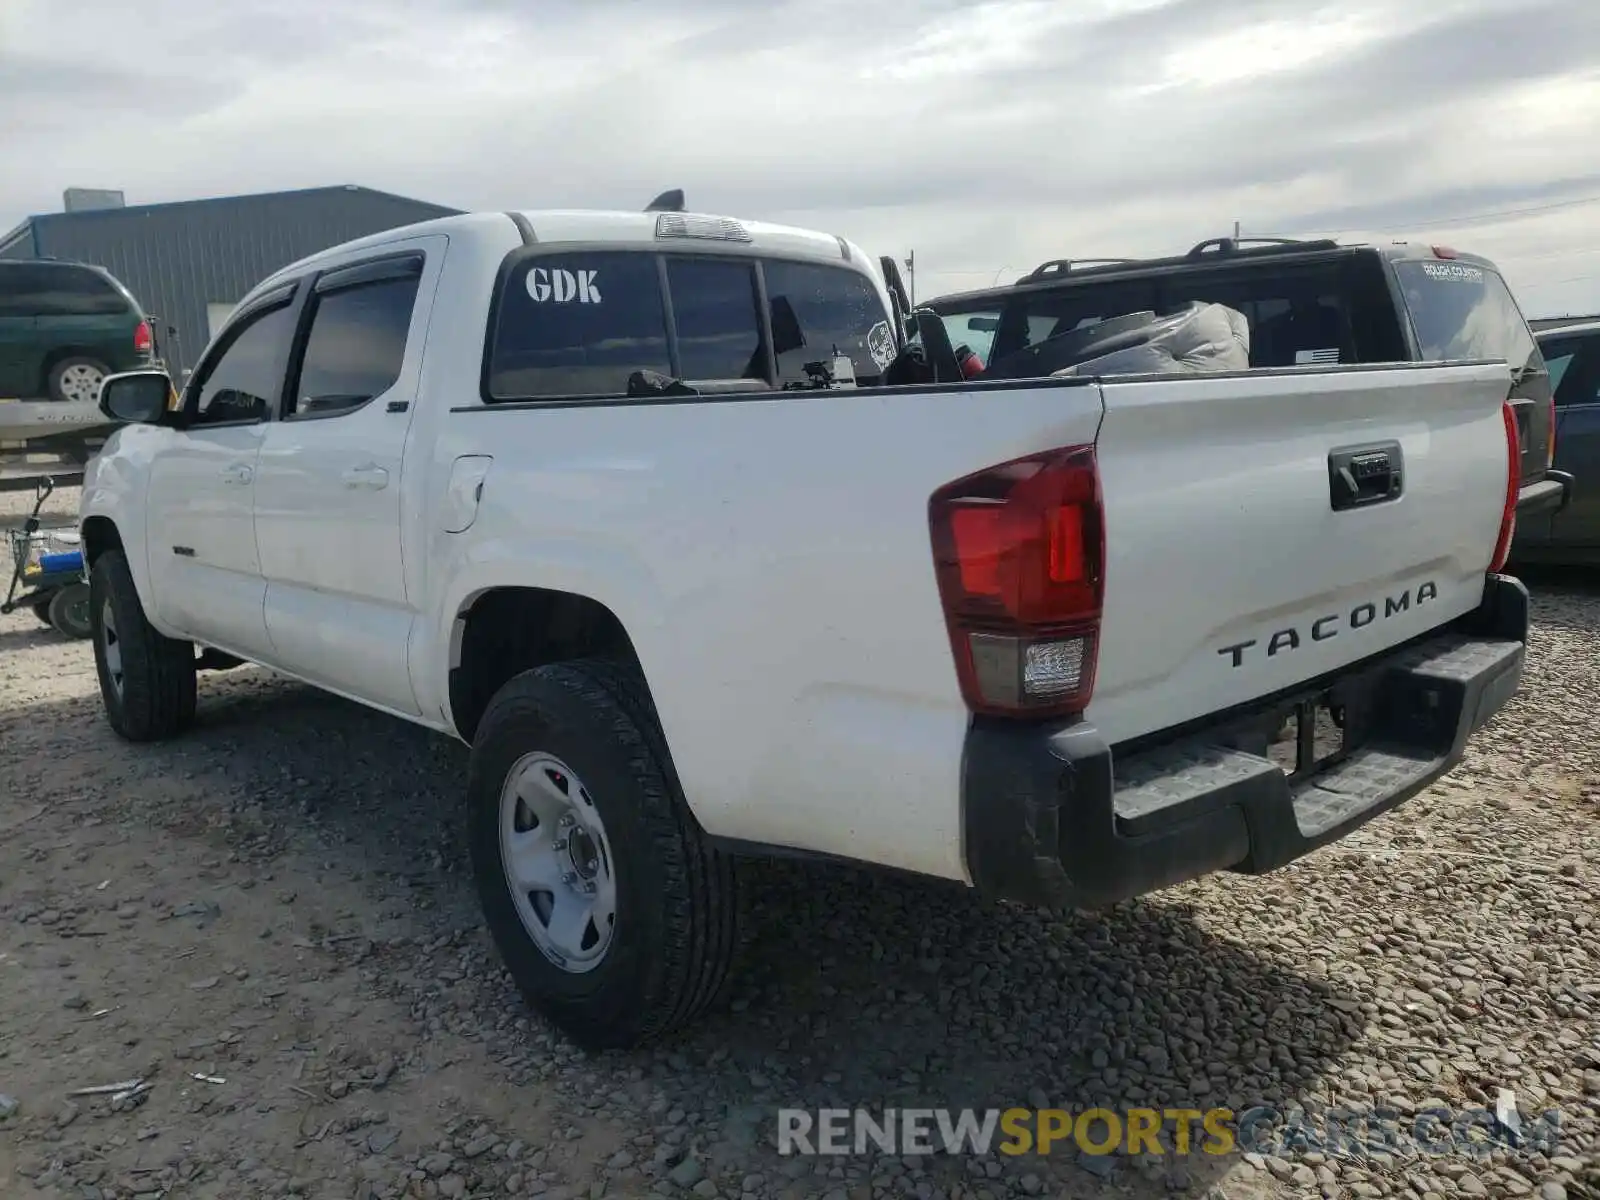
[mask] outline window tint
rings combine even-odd
[[[1550,384],[1558,404],[1562,402],[1561,386],[1568,369],[1576,357],[1579,347],[1575,341],[1541,342],[1541,351],[1549,373]]]
[[[416,274],[327,292],[315,298],[311,325],[293,398],[294,414],[302,415],[354,410],[392,387],[400,375],[413,308],[420,280]]]
[[[940,315],[953,348],[964,344],[987,364],[999,324],[999,310],[991,309]]]
[[[292,307],[285,305],[247,319],[243,325],[227,333],[228,342],[218,358],[204,370],[194,422],[198,424],[267,419],[282,385],[289,340],[293,330]]]
[[[758,311],[754,266],[750,263],[709,260],[677,259],[668,261],[668,282],[678,343],[680,377],[686,380],[767,378]]]
[[[671,373],[665,320],[655,256],[647,253],[611,251],[538,255],[519,263],[506,277],[495,323],[488,376],[488,396],[493,399],[626,394],[628,376],[637,369]]]
[[[1338,262],[1318,266],[1264,269],[1247,272],[1175,277],[1165,283],[1164,296],[1169,311],[1194,300],[1223,304],[1244,314],[1250,329],[1250,359],[1252,367],[1282,367],[1298,365],[1348,363],[1361,360]]]
[[[1498,273],[1473,264],[1455,261],[1396,262],[1396,270],[1416,332],[1422,357],[1426,362],[1456,359],[1503,359],[1516,369],[1527,365],[1537,356],[1537,346],[1521,312]]]
[[[1541,351],[1550,374],[1551,387],[1558,407],[1600,403],[1600,335],[1581,336],[1546,340],[1541,343]]]
[[[871,281],[854,270],[820,264],[768,261],[764,266],[780,384],[808,383],[805,363],[831,359],[835,349],[851,359],[858,386],[876,385],[897,351],[890,316]],[[952,331],[952,342],[976,347],[972,333],[958,338]],[[986,351],[992,333],[979,336]]]
[[[0,315],[40,317],[122,315],[130,311],[128,302],[108,280],[98,273],[81,267],[39,264],[15,264],[0,268]]]
[[[1021,292],[1003,314],[994,342],[991,363],[1053,337],[1099,321],[1135,312],[1158,309],[1154,281],[1133,282],[1115,281],[1097,285],[1079,285],[1055,291]]]

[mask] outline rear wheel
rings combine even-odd
[[[492,935],[512,976],[531,1004],[575,1041],[589,1049],[626,1048],[688,1023],[715,1000],[726,980],[736,947],[736,900],[732,862],[709,846],[682,797],[649,699],[635,671],[615,663],[586,660],[537,668],[516,676],[495,695],[478,728],[469,769],[470,845],[480,897]]]
[[[30,606],[32,612],[40,622],[48,626],[52,624],[50,613],[50,600],[46,599],[36,602]]]
[[[148,623],[124,554],[119,550],[107,550],[96,559],[90,577],[89,615],[104,709],[114,732],[131,741],[154,741],[176,736],[192,723],[196,708],[195,650],[192,643],[165,637]]]
[[[47,618],[50,625],[66,637],[77,639],[88,639],[93,633],[89,617],[89,586],[85,583],[74,583],[59,589],[52,597],[48,605]]]
[[[47,391],[50,399],[59,402],[98,403],[100,384],[109,371],[103,362],[84,356],[74,356],[61,360],[52,367],[47,377]]]

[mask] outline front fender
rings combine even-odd
[[[78,525],[81,535],[92,518],[106,519],[115,527],[148,622],[164,636],[179,636],[178,632],[164,622],[153,597],[149,551],[147,485],[161,431],[137,426],[125,426],[115,431],[85,468],[78,509]]]

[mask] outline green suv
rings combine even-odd
[[[46,399],[64,402],[97,402],[101,378],[107,375],[150,365],[153,357],[152,327],[129,289],[103,269],[81,263],[47,260],[0,261],[0,399]]]

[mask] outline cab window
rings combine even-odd
[[[656,255],[634,251],[536,254],[515,265],[504,279],[493,324],[485,398],[493,400],[626,395],[628,377],[635,371],[672,372],[665,306],[662,298]]]

